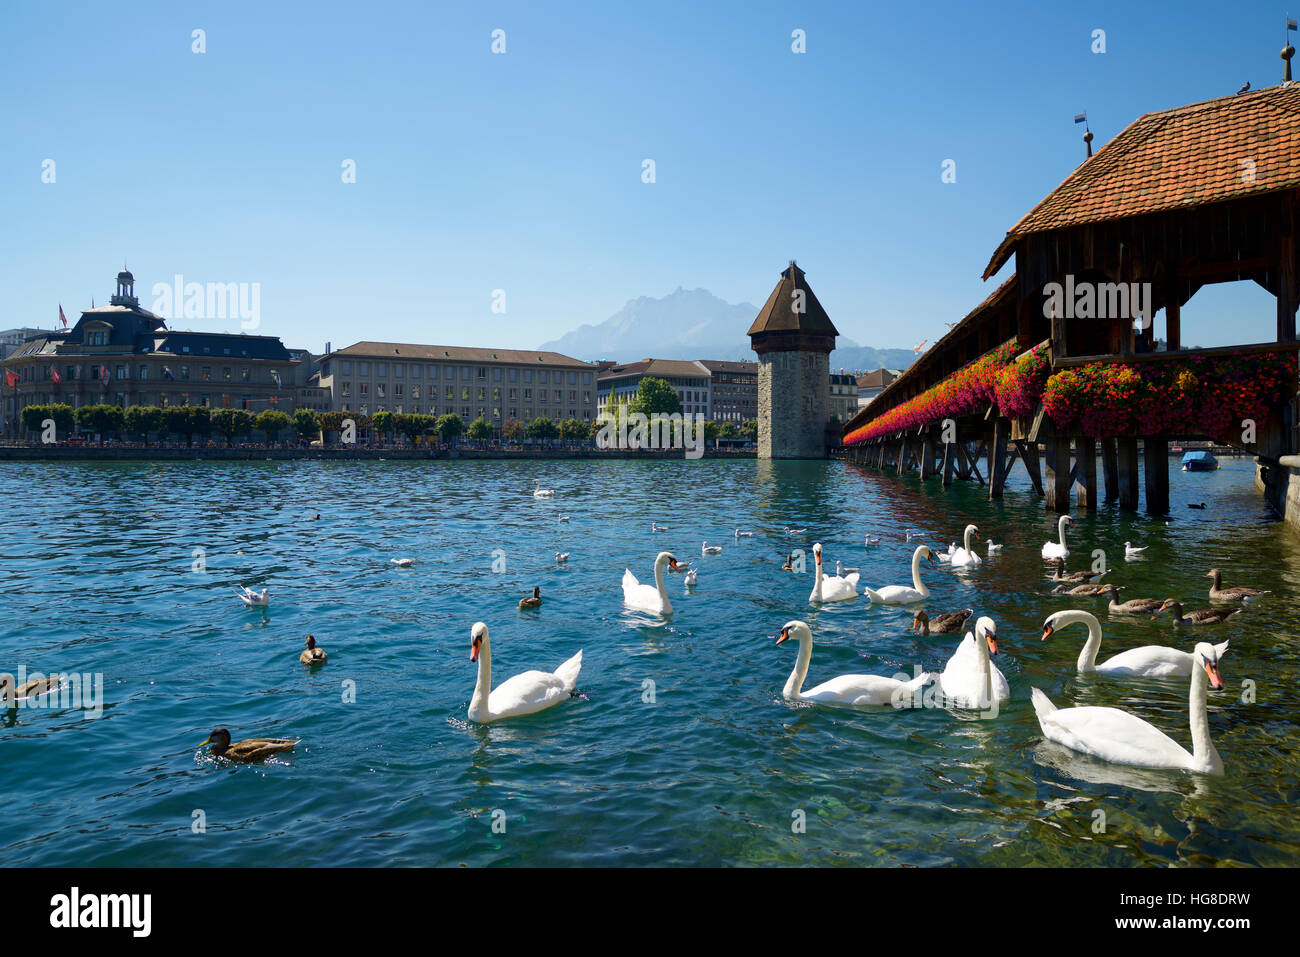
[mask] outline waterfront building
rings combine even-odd
[[[856,376],[842,372],[829,375],[829,392],[830,420],[841,425],[849,421],[858,411],[858,390]]]
[[[382,411],[436,415],[455,412],[467,423],[480,416],[497,429],[509,418],[527,423],[540,416],[554,421],[575,420],[590,422],[595,417],[596,366],[555,352],[362,341],[320,357],[316,386],[329,393],[332,410],[369,415]]]
[[[891,370],[882,368],[860,375],[857,379],[857,409],[864,408],[902,373],[898,370]]]
[[[711,379],[710,394],[712,403],[706,417],[713,422],[738,424],[757,418],[758,393],[758,363],[753,361],[698,360],[709,371]]]
[[[758,457],[763,458],[825,458],[827,450],[826,429],[830,417],[829,354],[834,350],[837,330],[806,281],[805,272],[792,260],[748,331],[754,351],[758,354]]]
[[[163,318],[142,307],[133,291],[134,276],[125,269],[116,276],[116,291],[107,305],[86,309],[70,329],[43,333],[20,344],[3,362],[3,368],[18,373],[18,385],[2,389],[5,427],[15,429],[21,409],[32,404],[64,403],[74,407],[97,404],[170,406],[184,404],[260,411],[273,407],[292,414],[299,366],[278,337],[171,330]]]
[[[599,374],[597,388],[597,406],[598,414],[613,410],[615,406],[628,404],[637,394],[641,380],[648,377],[663,379],[675,389],[682,406],[682,413],[690,415],[699,414],[709,417],[713,374],[703,362],[695,360],[679,360],[647,358],[636,362],[610,365]]]
[[[23,327],[0,331],[0,359],[5,358],[21,345],[28,340],[50,334],[53,330],[44,330],[32,327]]]

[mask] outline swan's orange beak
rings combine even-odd
[[[997,642],[993,636],[990,635],[986,637],[990,655],[997,655],[998,651]]]
[[[481,643],[479,638],[474,638],[472,645],[470,660],[472,662],[477,662]]]
[[[777,639],[776,644],[778,645],[786,641],[789,637],[789,629],[783,629]]]
[[[668,565],[669,569],[674,572],[678,572],[682,571],[675,559],[670,559]]]
[[[1215,690],[1222,690],[1224,687],[1224,683],[1220,675],[1216,664],[1205,662],[1204,666],[1208,676],[1211,688]]]
[[[1043,633],[1040,640],[1045,640],[1051,636],[1054,632],[1053,626],[1049,623],[1045,623],[1043,629]]]

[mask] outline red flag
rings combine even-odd
[[[62,377],[57,368],[52,365],[51,368],[51,379],[54,384],[60,384],[62,380]]]
[[[68,322],[65,316],[60,303],[59,308],[59,317],[62,324],[66,329]]]
[[[19,375],[15,370],[5,369],[6,387],[16,387],[19,381]]]
[[[100,377],[103,383],[107,385],[109,381],[109,371],[107,365],[101,365],[100,370]]]

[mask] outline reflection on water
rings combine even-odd
[[[552,864],[1294,864],[1300,849],[1297,661],[1300,540],[1270,519],[1243,460],[1210,474],[1171,473],[1173,512],[1164,519],[1106,509],[1076,516],[1070,568],[1085,568],[1101,548],[1125,597],[1179,597],[1188,608],[1206,605],[1209,567],[1223,568],[1225,582],[1273,590],[1259,605],[1219,627],[1176,632],[1167,618],[1108,618],[1103,599],[1054,597],[1038,552],[1056,524],[1016,474],[1005,499],[991,503],[980,486],[926,484],[837,463],[710,462],[310,462],[0,465],[4,488],[40,490],[6,497],[6,534],[0,541],[0,669],[103,673],[105,714],[91,721],[68,709],[0,712],[0,748],[11,787],[0,829],[10,864],[115,865]],[[809,685],[841,674],[940,671],[961,636],[912,634],[911,607],[872,607],[864,598],[810,607],[811,575],[780,572],[787,553],[817,541],[871,584],[908,581],[912,528],[943,548],[971,521],[1006,549],[972,570],[924,567],[930,615],[967,608],[993,616],[1012,697],[990,721],[962,711],[822,708],[784,702],[780,693],[794,660],[772,637],[788,619],[803,618],[815,632]],[[1188,747],[1187,679],[1124,681],[1075,673],[1083,628],[1040,642],[1043,618],[1064,607],[1085,607],[1103,621],[1103,658],[1145,644],[1232,640],[1221,669],[1228,688],[1209,697],[1211,731],[1228,771],[1223,779],[1115,767],[1043,742],[1027,695],[1037,685],[1060,707],[1093,704],[1129,709]],[[477,670],[468,660],[468,628],[478,619],[492,627],[495,681],[585,652],[578,696],[536,716],[480,728],[465,721]],[[216,726],[243,736],[301,736],[293,755],[261,767],[229,768],[195,757],[195,746]],[[698,585],[665,575],[675,614],[666,619],[621,607],[624,568],[644,580],[661,549],[696,563]],[[307,632],[329,651],[328,664],[309,671],[296,662]],[[271,589],[270,607],[246,611],[232,592],[237,585]],[[517,600],[540,585],[542,608],[520,613]],[[1123,541],[1148,546],[1140,562],[1124,562]],[[558,492],[554,500],[533,499],[534,479]],[[724,544],[721,555],[698,556],[702,540]],[[195,548],[203,548],[207,573],[191,572]],[[205,811],[206,834],[190,830],[194,810]],[[392,557],[416,557],[413,568],[394,568]]]

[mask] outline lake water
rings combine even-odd
[[[103,717],[56,709],[0,712],[0,754],[6,781],[0,836],[7,865],[177,866],[702,864],[1281,865],[1300,861],[1299,540],[1269,516],[1243,459],[1210,474],[1173,473],[1170,521],[1108,508],[1076,515],[1071,566],[1080,569],[1104,548],[1127,597],[1180,597],[1190,608],[1206,605],[1209,567],[1222,567],[1226,584],[1253,584],[1275,593],[1227,625],[1190,632],[1232,641],[1221,667],[1227,690],[1210,694],[1210,728],[1227,770],[1224,778],[1123,770],[1043,743],[1028,696],[1034,684],[1061,706],[1094,702],[1132,709],[1189,747],[1186,679],[1121,682],[1074,673],[1086,630],[1076,625],[1040,642],[1043,617],[1071,605],[1101,613],[1104,656],[1147,643],[1189,644],[1167,618],[1107,622],[1103,600],[1050,596],[1038,550],[1056,527],[1017,469],[1004,500],[990,503],[983,488],[895,478],[841,463],[697,462],[356,462],[0,464],[4,522],[0,546],[0,670],[102,672]],[[993,721],[939,709],[857,712],[788,704],[780,695],[798,649],[773,642],[786,620],[803,618],[815,631],[809,686],[840,673],[940,669],[959,639],[909,634],[910,610],[853,602],[810,608],[811,576],[780,572],[786,551],[818,542],[875,586],[909,581],[906,526],[945,547],[972,520],[1007,549],[970,574],[928,569],[931,613],[970,607],[995,618],[1012,698]],[[476,670],[468,659],[474,621],[490,625],[496,681],[585,652],[578,697],[538,715],[481,728],[465,721]],[[620,580],[626,566],[647,582],[655,554],[666,547],[700,568],[694,591],[669,574],[676,615],[664,624],[622,610]],[[218,725],[242,736],[301,736],[297,751],[259,766],[229,766],[199,753],[198,744]],[[296,661],[309,631],[330,656],[312,673]],[[244,610],[234,586],[270,587],[269,609]],[[1150,545],[1144,562],[1124,563],[1124,540]],[[515,606],[537,584],[545,602],[537,612]],[[533,499],[534,478],[558,491],[555,500]],[[700,557],[702,539],[725,545],[721,556]],[[393,568],[391,557],[416,557],[412,569]],[[191,570],[201,547],[207,571]],[[884,541],[865,549],[868,529]]]

